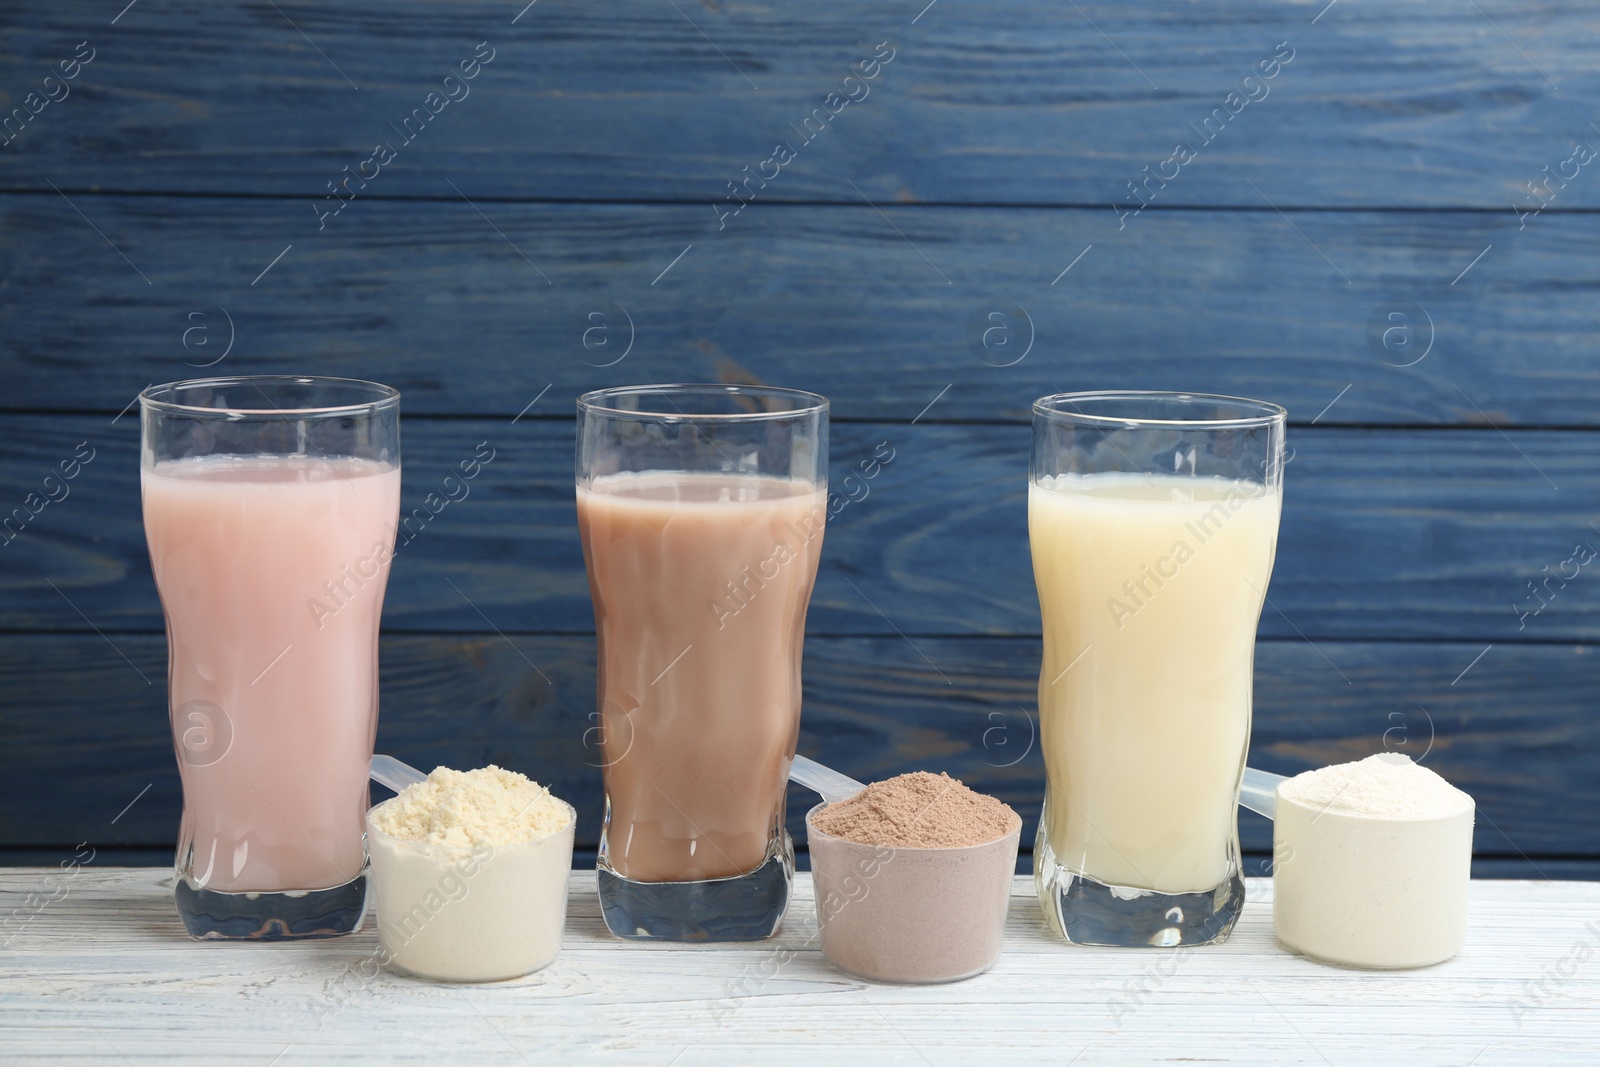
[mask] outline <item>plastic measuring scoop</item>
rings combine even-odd
[[[834,804],[854,796],[866,788],[864,784],[808,758],[797,754],[793,760],[789,777],[793,781],[821,795],[827,804]]]
[[[1286,780],[1286,776],[1247,767],[1244,772],[1240,789],[1239,804],[1269,819],[1276,819],[1276,791],[1278,784]]]
[[[836,968],[871,980],[920,984],[960,980],[989,970],[1001,954],[1008,901],[1012,890],[1022,821],[1013,812],[1009,831],[994,839],[961,846],[893,848],[837,836],[818,828],[814,820],[831,806],[854,797],[867,787],[862,783],[798,754],[792,762],[790,779],[821,795],[823,801],[806,814],[806,828],[822,953]],[[871,892],[861,896],[861,882],[871,881]]]
[[[409,786],[426,780],[427,775],[415,768],[391,756],[376,753],[371,760],[369,774],[371,779],[397,793]]]

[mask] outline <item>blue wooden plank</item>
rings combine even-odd
[[[1150,212],[1121,233],[1097,211],[832,207],[755,209],[722,234],[708,211],[688,206],[557,206],[363,203],[323,235],[301,201],[61,196],[0,196],[0,408],[121,411],[145,384],[207,373],[320,372],[388,380],[403,390],[408,412],[513,416],[548,385],[550,399],[603,385],[648,380],[800,381],[833,397],[837,418],[1024,420],[1034,397],[1066,389],[1109,387],[1197,389],[1266,397],[1285,403],[1301,424],[1600,425],[1600,372],[1592,357],[1594,294],[1600,287],[1600,216],[1537,219],[1520,233],[1513,214]]]
[[[1588,699],[1595,646],[1498,645],[1460,677],[1476,650],[1460,644],[1267,641],[1258,645],[1252,764],[1287,774],[1386,750],[1410,753],[1472,794],[1480,804],[1476,848],[1486,856],[1600,858],[1600,828],[1591,815],[1600,799],[1600,731]],[[0,726],[0,845],[18,847],[88,840],[109,846],[161,846],[175,833],[179,795],[161,681],[165,644],[155,635],[111,635],[115,651],[98,635],[6,635],[0,639],[0,684],[10,703]],[[1033,738],[1039,647],[1036,639],[890,638],[809,638],[800,751],[868,780],[917,769],[944,770],[1013,804],[1027,821],[1024,840],[1032,841],[1044,767]],[[508,765],[546,782],[580,810],[579,842],[593,845],[601,816],[599,756],[583,742],[593,708],[593,638],[488,635],[392,636],[383,639],[379,746],[417,765]],[[1270,849],[1270,828],[1251,815],[1240,822],[1246,849]],[[791,829],[798,833],[809,795],[796,789],[790,803]]]
[[[1294,429],[1278,558],[1260,631],[1267,636],[1323,639],[1600,640],[1600,589],[1577,546],[1600,553],[1600,533],[1590,527],[1600,496],[1593,432],[1311,429]],[[845,423],[832,427],[832,472],[835,506],[808,623],[817,634],[1036,634],[1040,623],[1026,542],[1026,426]],[[571,477],[572,422],[555,419],[407,420],[405,427],[404,528],[384,608],[391,631],[483,631],[485,616],[506,632],[589,632],[592,615],[576,529]],[[0,627],[18,630],[159,630],[161,624],[140,519],[134,418],[0,416],[0,485],[9,513],[37,492],[40,514],[0,551]],[[461,498],[432,515],[423,503],[482,444],[492,457]],[[45,477],[86,443],[95,453],[59,502],[48,503]],[[883,442],[892,458],[869,483],[842,481]],[[571,395],[541,401],[565,409]]]
[[[545,0],[519,16],[520,5],[399,0],[235,6],[187,2],[138,5],[112,23],[99,4],[36,2],[9,16],[0,64],[5,110],[17,109],[86,38],[95,58],[0,152],[0,183],[9,188],[71,187],[192,192],[273,192],[302,198],[302,213],[386,141],[398,150],[390,165],[367,164],[368,196],[453,196],[447,178],[472,197],[684,199],[704,211],[785,140],[799,155],[759,192],[763,199],[856,201],[851,182],[874,201],[1092,203],[1107,213],[1186,141],[1199,153],[1158,191],[1161,203],[1263,206],[1263,195],[1285,203],[1480,207],[1503,211],[1528,200],[1523,185],[1561,167],[1575,139],[1593,138],[1587,102],[1599,96],[1600,19],[1583,3],[1447,5],[1349,0],[1318,16],[1323,4],[1061,3],[1043,0],[873,8],[842,0],[795,5],[726,4],[679,10],[652,0],[616,0],[601,19],[582,0]],[[1600,205],[1600,185],[1586,171],[1555,194],[1556,207]],[[877,55],[882,41],[895,57],[866,83],[846,84],[852,67]],[[444,82],[482,43],[494,57],[470,82]],[[796,129],[819,111],[812,142]]]

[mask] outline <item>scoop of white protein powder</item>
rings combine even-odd
[[[1405,755],[1386,753],[1301,774],[1278,784],[1274,837],[1274,922],[1276,935],[1286,946],[1322,961],[1363,968],[1408,968],[1436,964],[1454,956],[1464,944],[1474,811],[1473,798]]]

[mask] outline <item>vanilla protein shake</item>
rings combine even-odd
[[[1250,731],[1254,634],[1274,559],[1282,495],[1274,488],[1231,479],[1121,473],[1044,477],[1029,487],[1029,537],[1043,621],[1044,653],[1038,692],[1043,754],[1049,771],[1044,834],[1056,861],[1103,884],[1176,893],[1208,891],[1228,878],[1230,846],[1236,840],[1235,799]]]

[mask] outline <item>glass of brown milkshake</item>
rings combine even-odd
[[[598,638],[597,699],[606,809],[597,865],[602,912],[612,933],[625,938],[693,941],[763,939],[776,932],[788,903],[794,865],[792,844],[784,827],[785,788],[799,730],[803,628],[821,548],[826,515],[828,401],[812,393],[762,386],[658,385],[605,389],[579,397],[576,468],[577,510]]]

